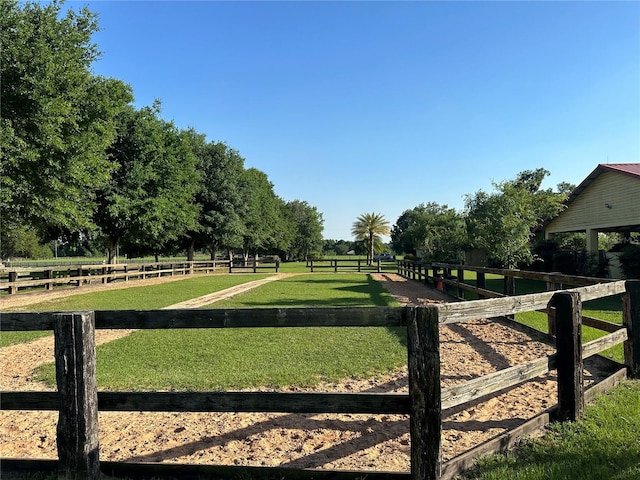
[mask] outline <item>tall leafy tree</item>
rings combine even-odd
[[[108,185],[97,191],[98,203],[95,219],[107,241],[110,264],[123,239],[129,247],[137,252],[150,252],[156,255],[171,243],[175,243],[187,230],[195,228],[198,210],[194,200],[198,179],[196,168],[196,157],[193,151],[192,134],[177,129],[174,125],[159,118],[159,103],[136,111],[132,106],[120,115],[117,138],[108,150],[111,160],[117,164]]]
[[[316,207],[310,206],[307,201],[294,200],[286,204],[286,209],[291,220],[291,224],[288,228],[292,234],[292,239],[289,251],[291,257],[305,260],[313,256],[321,253],[323,245],[323,217]]]
[[[392,246],[396,251],[414,254],[420,253],[427,256],[430,261],[445,261],[455,259],[461,259],[463,253],[466,240],[465,224],[463,216],[454,209],[432,202],[421,204],[403,213],[393,227],[391,232]]]
[[[3,228],[27,224],[42,231],[68,230],[75,231],[90,228],[96,188],[107,184],[113,165],[104,152],[115,137],[115,118],[132,99],[130,88],[120,81],[96,76],[91,72],[91,65],[100,55],[91,38],[98,29],[95,15],[85,8],[76,13],[70,9],[62,14],[60,1],[45,5],[8,0],[0,2],[0,152],[0,173],[1,179],[0,200]]]
[[[514,268],[520,264],[529,264],[534,260],[530,248],[530,242],[535,230],[547,219],[557,215],[563,207],[562,202],[567,194],[540,189],[542,180],[550,173],[542,168],[537,170],[521,172],[514,180],[493,184],[496,191],[492,193],[487,193],[481,190],[472,195],[468,195],[465,200],[467,232],[471,246],[485,249],[494,261],[507,268]]]
[[[389,224],[383,215],[375,213],[366,213],[359,216],[352,226],[352,235],[358,240],[364,241],[367,247],[367,262],[371,264],[375,250],[375,246],[382,243],[380,236],[390,234]]]
[[[188,258],[192,261],[194,247],[204,247],[208,249],[213,260],[217,249],[226,249],[231,258],[232,250],[243,247],[245,205],[243,193],[244,167],[244,160],[237,151],[230,148],[224,143],[207,143],[199,149],[198,170],[200,174],[200,181],[195,201],[201,207],[196,229],[188,233]]]
[[[283,200],[276,195],[272,184],[265,173],[255,168],[246,169],[243,176],[243,194],[246,210],[244,217],[245,230],[243,237],[243,247],[245,259],[247,259],[250,253],[256,255],[273,250],[287,251],[288,247],[283,238],[278,234],[282,232],[285,221],[284,217]]]

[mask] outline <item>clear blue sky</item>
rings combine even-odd
[[[224,141],[246,158],[245,167],[256,167],[267,174],[279,196],[287,200],[306,200],[324,215],[325,238],[350,239],[351,225],[358,215],[368,212],[382,213],[392,225],[405,210],[430,201],[463,210],[465,194],[492,190],[492,182],[510,179],[523,170],[544,167],[552,173],[542,186],[553,189],[561,181],[578,184],[600,163],[640,162],[640,2],[156,2],[104,1],[86,3],[97,15],[102,30],[93,37],[104,54],[94,68],[95,73],[120,79],[133,86],[137,106],[150,105],[156,97],[162,101],[162,116],[180,127],[193,127],[212,141]],[[70,2],[66,4],[76,10],[85,3]]]

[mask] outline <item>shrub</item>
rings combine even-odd
[[[640,279],[640,245],[631,244],[624,247],[619,257],[619,260],[623,270],[625,278],[630,279]]]

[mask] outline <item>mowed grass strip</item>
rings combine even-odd
[[[334,382],[349,377],[365,377],[385,372],[406,364],[407,358],[405,328],[368,327],[310,328],[262,328],[171,330],[140,330],[125,338],[97,347],[97,375],[99,388],[113,390],[226,390],[263,387],[310,386],[322,381]],[[336,275],[332,274],[292,277],[273,282],[224,302],[226,308],[290,306],[358,306],[395,305],[394,300],[369,275],[355,274]],[[47,365],[40,370],[40,378],[53,385],[54,379],[53,366]],[[224,305],[215,303],[216,309]]]
[[[584,421],[552,424],[548,426],[548,434],[543,438],[524,442],[513,452],[485,457],[479,460],[476,467],[461,478],[480,480],[627,480],[640,479],[640,381],[627,381],[610,391],[597,397],[593,404],[586,405]]]
[[[199,276],[153,285],[139,286],[134,283],[130,288],[89,292],[45,301],[23,307],[13,311],[29,311],[33,312],[50,311],[59,312],[66,311],[135,309],[139,310],[158,309],[184,301],[236,286],[244,283],[265,278],[271,275],[251,274],[231,275],[218,275]],[[51,334],[51,331],[42,332],[2,332],[0,339],[0,347],[23,342]]]

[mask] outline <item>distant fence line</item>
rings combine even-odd
[[[279,271],[279,262],[268,260],[252,259],[247,262],[223,260],[193,261],[146,263],[114,264],[51,266],[45,266],[37,268],[21,268],[9,269],[0,273],[0,292],[15,294],[22,290],[52,290],[57,287],[81,286],[91,284],[105,284],[118,281],[126,281],[166,276],[187,275],[197,273],[212,273],[222,268],[230,273],[237,272],[256,272],[263,270]]]
[[[519,427],[445,463],[441,461],[442,410],[462,405],[515,386],[555,369],[558,380],[557,418],[568,421],[580,418],[585,404],[595,393],[613,387],[625,376],[640,374],[640,281],[621,281],[581,287],[571,290],[415,307],[351,307],[71,312],[59,313],[2,313],[1,331],[54,330],[57,392],[1,392],[3,410],[58,410],[59,414],[57,435],[58,461],[2,460],[0,467],[5,471],[57,470],[66,478],[99,479],[102,472],[113,476],[159,478],[187,472],[195,478],[241,477],[251,471],[251,478],[348,478],[442,480],[451,478],[470,466],[475,456],[504,449],[514,443],[515,439],[548,423],[550,418],[549,411],[537,416]],[[95,329],[122,329],[312,327],[335,327],[406,326],[407,332],[409,394],[357,393],[204,392],[97,392],[95,375]],[[376,472],[344,472],[279,468],[146,464],[142,467],[133,463],[99,461],[98,432],[98,410],[107,411],[177,411],[405,414],[410,416],[410,473]],[[556,353],[449,387],[441,389],[439,342],[439,325],[458,323],[480,318],[509,317],[517,313],[546,309],[556,326]],[[607,335],[585,344],[581,342],[582,302],[623,293],[623,325],[608,324]],[[584,359],[623,342],[626,368],[607,360],[611,374],[603,381],[585,392],[583,377]]]

